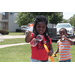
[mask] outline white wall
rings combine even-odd
[[[0,30],[1,28],[1,21],[0,23]]]
[[[18,26],[16,26],[18,25],[14,23],[14,17],[13,17],[15,12],[12,13],[14,14],[10,14],[10,11],[9,14],[9,20],[8,24],[9,26],[8,27],[10,28],[8,28],[10,32],[15,32],[17,28],[18,29],[21,27]]]

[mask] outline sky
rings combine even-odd
[[[63,19],[66,19],[67,20],[72,17],[75,13],[75,12],[63,12]],[[0,11],[0,13],[1,13],[1,12]]]
[[[75,13],[75,12],[63,12],[63,19],[67,19],[66,20],[73,16]]]

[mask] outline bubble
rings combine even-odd
[[[39,34],[37,37],[38,40],[41,41],[43,40],[43,36]]]
[[[31,45],[31,46],[35,47],[38,43],[38,40],[35,38],[33,38],[30,43]]]
[[[43,39],[43,36],[42,35],[38,35],[37,37],[32,39],[30,43],[32,47],[35,47],[39,42],[40,41],[44,40]]]

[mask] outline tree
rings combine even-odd
[[[61,13],[56,12],[54,13],[50,16],[49,22],[53,24],[55,24],[59,23],[63,20],[62,17],[64,16],[59,14]]]
[[[70,20],[63,19],[63,23],[68,23],[69,21]]]
[[[25,25],[29,25],[27,24],[33,21],[33,16],[28,12],[19,12],[17,19],[17,24],[20,26]]]
[[[69,19],[71,20],[69,21],[71,25],[75,27],[75,15]]]
[[[47,17],[49,22],[49,23],[56,24],[62,21],[63,19],[62,20],[63,15],[60,14],[63,12],[34,12],[36,13],[32,12],[33,15],[35,16],[39,15],[43,15]]]
[[[56,12],[31,12],[31,15],[32,13],[34,17],[38,15],[43,15],[47,17],[52,15],[52,14]]]
[[[49,23],[56,24],[57,24],[57,23],[62,21],[62,18],[63,16],[59,14],[63,12],[19,12],[18,18],[17,19],[17,23],[19,26],[24,25],[29,25],[27,24],[33,22],[33,21],[35,17],[35,16],[39,15],[43,15],[47,17]]]

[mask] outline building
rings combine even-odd
[[[15,19],[16,15],[14,15],[18,12],[4,12],[0,13],[0,29],[3,30],[8,30],[10,32],[15,32],[17,30],[15,29],[20,29],[20,27],[15,23]]]

